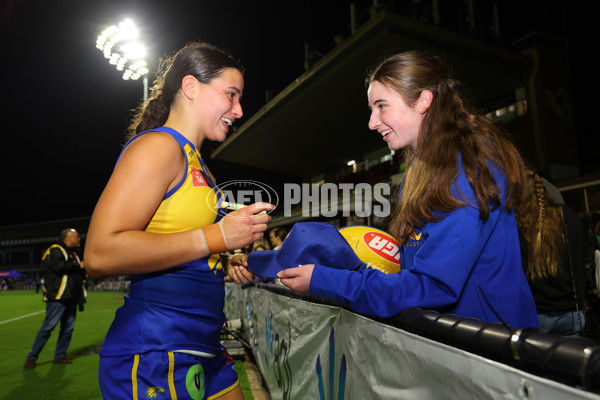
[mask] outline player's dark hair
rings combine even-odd
[[[153,85],[150,97],[147,102],[141,103],[134,111],[133,117],[128,129],[127,140],[141,132],[162,126],[167,120],[172,105],[181,86],[183,78],[188,75],[192,75],[201,83],[208,84],[214,79],[220,76],[226,69],[233,68],[243,73],[243,67],[229,54],[213,45],[200,42],[193,42],[182,48],[173,56],[162,59],[159,66],[159,71]]]

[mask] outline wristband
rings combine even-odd
[[[222,218],[218,223],[219,227],[220,227],[224,242],[227,250],[230,250],[229,244],[228,244],[226,235],[224,229],[224,218]]]
[[[217,254],[228,250],[227,244],[222,226],[219,224],[214,224],[201,228],[201,230],[203,233],[207,247],[208,252],[211,254]]]

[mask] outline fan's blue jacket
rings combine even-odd
[[[519,240],[514,214],[504,210],[506,181],[503,174],[497,170],[491,170],[502,192],[501,206],[491,208],[488,220],[481,219],[473,191],[463,171],[459,175],[453,186],[453,196],[463,201],[466,197],[468,204],[445,214],[440,221],[426,224],[422,229],[416,229],[409,240],[401,249],[401,269],[398,273],[387,275],[372,269],[356,271],[329,268],[319,265],[315,265],[310,284],[310,293],[316,296],[330,298],[362,314],[386,318],[396,315],[408,308],[415,307],[479,319],[485,322],[503,322],[514,328],[538,327],[538,320],[534,301],[521,265]]]

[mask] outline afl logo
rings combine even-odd
[[[399,247],[396,240],[392,237],[379,232],[370,231],[363,234],[363,241],[370,250],[380,257],[393,263],[399,263],[400,257]]]
[[[245,206],[259,202],[266,202],[277,206],[279,201],[277,192],[270,186],[261,182],[250,180],[234,180],[219,184],[216,188],[221,194],[220,199],[209,193],[207,197],[207,205],[216,213],[218,212],[222,201],[240,204]]]

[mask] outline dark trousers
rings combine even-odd
[[[46,316],[36,337],[31,352],[26,356],[36,361],[56,325],[60,322],[59,336],[55,350],[54,359],[58,359],[65,358],[71,339],[76,318],[77,306],[77,301],[48,301],[46,304]]]

